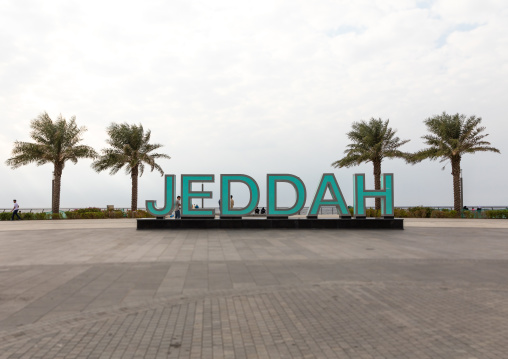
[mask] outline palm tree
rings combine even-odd
[[[74,116],[68,121],[60,115],[54,123],[45,111],[35,119],[31,121],[30,126],[32,130],[30,136],[36,143],[15,141],[12,153],[13,157],[7,160],[6,164],[14,169],[34,162],[38,166],[48,163],[52,163],[54,167],[53,177],[52,212],[59,214],[61,181],[62,172],[65,166],[65,162],[69,160],[75,164],[77,163],[79,158],[95,158],[97,154],[92,147],[77,144],[82,140],[81,134],[87,131],[85,127],[77,127]]]
[[[441,162],[450,161],[452,169],[454,197],[454,208],[458,213],[461,209],[460,166],[462,156],[467,153],[471,153],[487,151],[501,153],[498,149],[490,146],[490,142],[482,140],[489,134],[482,134],[486,127],[478,127],[482,119],[473,115],[468,118],[463,114],[448,115],[444,111],[442,114],[429,118],[424,121],[430,134],[421,137],[429,147],[414,154],[413,162],[418,162],[427,158],[433,160],[440,158]]]
[[[110,168],[110,175],[116,174],[124,165],[126,173],[130,174],[132,184],[131,211],[137,211],[138,193],[138,176],[142,176],[146,163],[152,172],[156,168],[164,176],[164,172],[154,159],[163,158],[170,159],[171,157],[162,153],[150,153],[164,145],[160,144],[149,144],[151,131],[149,130],[145,133],[142,125],[117,124],[113,123],[106,129],[109,136],[107,142],[111,147],[102,150],[102,154],[97,160],[92,163],[92,168],[99,172]]]
[[[368,121],[354,122],[352,125],[352,131],[346,134],[352,142],[344,152],[346,156],[339,160],[332,163],[332,166],[336,168],[350,167],[358,165],[365,162],[372,162],[375,181],[375,189],[381,189],[381,163],[384,158],[393,158],[395,157],[407,159],[409,154],[397,149],[410,140],[400,140],[399,137],[395,137],[396,131],[389,127],[389,120],[385,120],[372,118]],[[381,210],[381,201],[377,197],[375,201],[376,210]]]

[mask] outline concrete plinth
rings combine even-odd
[[[235,219],[182,219],[178,220],[172,219],[150,219],[144,218],[137,220],[137,229],[141,230],[154,229],[225,229],[229,228],[244,229],[340,229],[403,229],[403,219],[381,219],[377,218],[361,219],[311,219],[307,218],[283,219],[243,219],[239,218]]]

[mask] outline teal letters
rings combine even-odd
[[[175,175],[165,175],[164,200],[165,200],[164,207],[161,209],[156,208],[156,201],[150,200],[146,200],[145,205],[146,203],[146,208],[148,212],[157,217],[163,217],[170,214],[173,210],[175,205]]]
[[[338,214],[342,218],[350,218],[351,216],[348,210],[348,208],[343,195],[333,173],[326,173],[323,174],[314,199],[310,207],[308,212],[307,217],[317,217],[319,210],[321,206],[336,206]],[[327,189],[330,191],[332,198],[331,200],[323,200]]]
[[[256,181],[250,176],[238,174],[226,174],[221,176],[221,181],[220,186],[221,190],[220,201],[221,201],[220,206],[221,217],[243,216],[252,213],[259,203],[260,195],[259,187]],[[248,186],[250,193],[250,199],[248,205],[242,208],[231,208],[230,198],[231,192],[231,182],[241,182]]]
[[[288,174],[267,174],[267,212],[269,216],[288,216],[296,214],[304,207],[306,200],[306,189],[304,184],[300,178],[296,176]],[[290,184],[294,187],[296,194],[296,200],[294,205],[289,208],[279,208],[277,205],[277,182],[286,182]]]
[[[355,218],[366,218],[365,203],[365,198],[381,198],[381,215],[385,218],[394,218],[394,185],[393,174],[383,174],[381,178],[381,190],[365,190],[365,174],[354,174],[354,198]]]
[[[220,176],[220,205],[221,217],[239,217],[251,214],[258,205],[260,198],[260,192],[258,184],[252,177],[241,174],[225,174]],[[289,216],[299,213],[305,205],[306,199],[306,190],[305,185],[299,177],[289,174],[267,174],[267,216]],[[359,218],[366,218],[366,207],[365,202],[367,198],[381,198],[381,215],[385,218],[394,218],[394,176],[391,172],[381,176],[381,190],[365,190],[365,174],[354,174],[354,217]],[[322,206],[335,206],[341,218],[351,218],[349,210],[341,190],[333,173],[324,173],[322,177],[307,215],[308,218],[316,218]],[[181,177],[182,217],[215,217],[215,209],[199,208],[192,208],[192,199],[197,198],[212,198],[212,191],[192,191],[192,182],[214,182],[215,178],[213,174],[188,175],[184,174]],[[163,217],[171,214],[175,207],[175,175],[165,175],[164,204],[163,208],[157,208],[155,200],[149,200],[145,201],[147,211],[156,217]],[[231,207],[230,197],[231,193],[231,185],[234,181],[243,183],[248,187],[250,194],[249,203],[244,207]],[[286,182],[293,186],[296,194],[295,204],[289,208],[277,206],[277,186],[278,182]],[[332,198],[328,200],[324,199],[327,190],[329,190]]]
[[[214,182],[214,175],[210,174],[203,174],[201,175],[181,175],[182,197],[182,210],[181,215],[182,217],[187,216],[215,217],[215,209],[208,209],[202,208],[192,209],[192,198],[212,198],[212,192],[208,191],[192,191],[192,182]]]

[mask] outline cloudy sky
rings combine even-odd
[[[417,1],[406,0],[360,1],[213,0],[193,1],[0,1],[0,208],[10,208],[15,197],[23,207],[51,207],[51,165],[30,165],[14,170],[5,165],[15,140],[29,141],[29,122],[45,110],[52,118],[76,116],[78,124],[88,127],[83,142],[99,150],[106,146],[106,127],[113,122],[140,123],[152,132],[152,141],[162,144],[172,159],[159,161],[167,174],[198,173],[244,173],[256,178],[262,191],[261,205],[265,204],[266,173],[289,173],[302,177],[312,198],[322,172],[335,172],[347,202],[352,205],[352,174],[364,173],[373,185],[372,164],[337,170],[329,165],[343,156],[351,123],[373,117],[388,119],[401,138],[412,140],[402,148],[410,152],[423,148],[421,137],[426,131],[423,120],[442,111],[481,116],[490,142],[502,152],[467,155],[462,159],[466,206],[508,205],[507,176],[508,4],[505,0]],[[81,160],[77,165],[67,164],[62,177],[61,207],[105,206],[109,203],[119,207],[130,205],[130,177],[121,172],[111,177],[107,172],[96,174],[90,167],[91,160]],[[400,160],[384,160],[382,171],[395,173],[395,205],[453,205],[451,167],[428,161],[411,167]],[[139,183],[139,205],[144,207],[144,199],[162,199],[163,179],[155,173],[145,173]],[[245,190],[234,187],[238,206],[245,198]],[[207,185],[215,197],[208,205],[216,204],[219,186]],[[283,190],[281,202],[291,202],[291,193]]]

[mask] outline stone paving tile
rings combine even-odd
[[[264,358],[268,357],[349,358],[467,358],[504,358],[508,349],[508,307],[505,296],[500,296],[493,288],[485,287],[471,292],[467,285],[448,289],[439,284],[413,285],[405,283],[378,284],[374,283],[323,283],[309,286],[280,286],[244,293],[235,291],[218,295],[176,301],[168,300],[154,305],[136,308],[125,314],[117,310],[105,315],[104,319],[96,317],[80,322],[55,323],[53,330],[43,329],[15,342],[0,344],[0,358],[35,357],[35,353],[45,353],[42,357],[78,358],[82,357],[133,358],[190,358],[227,357]]]
[[[508,307],[508,229],[483,227],[451,228],[411,227],[403,231],[295,231],[273,230],[166,231],[138,232],[128,228],[95,228],[91,227],[73,228],[66,223],[62,229],[18,230],[15,236],[0,229],[0,358],[271,358],[292,357],[315,358],[504,358],[507,351]]]
[[[26,290],[34,295],[27,297],[23,296],[28,292],[7,295],[0,291],[0,327],[7,327],[31,323],[41,319],[74,311],[81,311],[119,304],[132,303],[145,299],[149,300],[170,295],[192,293],[199,291],[227,289],[240,289],[287,284],[297,285],[307,283],[329,281],[388,282],[420,282],[437,281],[455,283],[470,283],[476,285],[488,283],[506,285],[508,273],[508,261],[491,260],[397,259],[373,259],[308,262],[302,261],[291,262],[257,261],[223,263],[219,262],[202,262],[146,263],[97,265],[84,270],[80,266],[73,277],[69,275],[75,267],[67,265],[61,265],[60,277],[53,272],[40,272],[52,275],[52,281],[62,285],[45,288],[41,283]],[[42,284],[47,281],[42,277]],[[26,267],[29,272],[32,267]]]
[[[134,232],[130,229],[120,229],[40,231],[38,236],[33,236],[37,231],[22,232],[21,238],[11,241],[11,236],[3,236],[5,240],[0,239],[0,263],[4,266],[70,264],[124,263],[143,262],[192,261],[210,260],[217,261],[282,260],[358,259],[363,258],[438,258],[505,259],[508,254],[508,250],[505,245],[506,230],[498,229],[469,229],[437,230],[433,228],[411,228],[404,231],[393,231],[388,234],[382,231],[334,231],[325,230],[295,233],[291,236],[283,231],[251,231],[226,233],[223,238],[212,246],[203,239],[198,240],[196,236],[200,231],[185,233],[179,233],[174,236],[160,235],[154,238],[152,232]],[[2,272],[0,276],[0,284],[3,278],[13,279]]]

